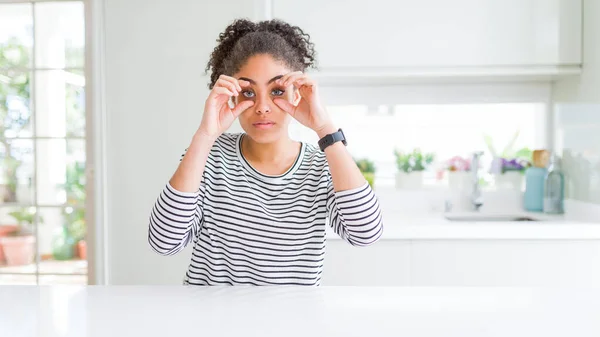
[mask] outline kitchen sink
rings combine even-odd
[[[491,222],[495,221],[500,222],[525,221],[539,221],[531,216],[520,214],[497,214],[475,213],[458,213],[454,214],[448,213],[443,216],[449,221],[464,222],[478,222],[482,221],[487,222]]]

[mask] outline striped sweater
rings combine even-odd
[[[381,210],[377,198],[368,183],[354,189],[335,192],[325,154],[314,145],[302,143],[300,153],[292,167],[281,176],[266,175],[255,170],[243,156],[240,149],[243,133],[225,133],[219,137],[212,147],[208,157],[199,190],[194,193],[177,191],[168,182],[158,197],[150,214],[148,240],[152,249],[160,255],[174,255],[189,244],[193,244],[192,256],[183,284],[200,285],[319,285],[323,269],[327,224],[344,240],[355,246],[368,246],[380,238],[383,230]]]

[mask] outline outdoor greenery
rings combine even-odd
[[[402,172],[409,173],[415,171],[423,171],[429,167],[433,162],[435,157],[433,153],[422,153],[420,149],[415,148],[412,152],[405,153],[400,151],[396,149],[394,153],[398,170]]]

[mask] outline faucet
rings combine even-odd
[[[470,199],[472,207],[474,211],[478,211],[481,206],[483,205],[483,201],[481,187],[479,183],[479,176],[478,171],[480,160],[480,158],[483,154],[483,152],[479,151],[473,153],[472,159],[470,167],[471,175],[471,180],[470,182],[472,187],[471,192]]]

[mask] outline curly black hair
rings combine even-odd
[[[259,54],[270,54],[274,59],[284,62],[292,71],[304,71],[308,68],[316,68],[316,58],[313,44],[310,40],[310,36],[297,26],[293,26],[283,21],[276,19],[256,23],[246,19],[235,19],[219,36],[218,43],[211,54],[210,59],[205,69],[207,73],[211,70],[209,89],[213,88],[220,75],[224,74],[230,76],[238,72],[250,57]]]

